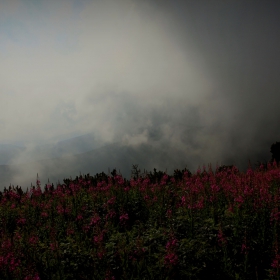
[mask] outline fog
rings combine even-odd
[[[271,160],[270,145],[280,139],[279,120],[279,78],[280,62],[279,19],[280,5],[277,1],[261,2],[205,1],[67,0],[56,1],[28,0],[4,1],[0,3],[0,172],[1,188],[8,184],[30,185],[31,180],[35,183],[37,172],[44,184],[49,179],[62,181],[64,176],[76,176],[78,171],[92,174],[114,168],[129,176],[131,164],[138,164],[142,170],[156,168],[172,173],[174,169],[188,167],[193,173],[200,166],[234,164],[244,171],[250,162]]]

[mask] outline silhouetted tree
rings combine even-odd
[[[277,142],[273,144],[272,143],[270,151],[272,154],[272,159],[271,161],[273,162],[275,160],[277,164],[280,162],[280,142]]]
[[[117,174],[117,173],[116,169],[113,169],[113,172],[112,170],[111,174],[114,178]]]
[[[174,177],[176,181],[181,181],[185,173],[188,176],[186,177],[191,177],[192,175],[192,173],[186,168],[182,170],[177,169],[173,171],[175,172],[174,173],[173,177]]]
[[[136,164],[134,165],[132,165],[131,177],[133,177],[133,179],[138,179],[141,175],[141,171],[142,170],[138,169],[138,165]]]
[[[233,172],[234,174],[238,174],[239,172],[238,168],[236,166],[232,165],[223,165],[219,167],[216,170],[216,174],[219,173],[224,172],[228,174],[231,174]]]

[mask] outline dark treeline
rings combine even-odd
[[[153,172],[149,172],[145,171],[142,174],[137,164],[132,166],[131,179],[135,180],[148,178],[151,183],[160,183],[164,176],[166,184],[167,183],[171,182],[172,177],[176,182],[182,180],[184,176],[192,177],[192,173],[186,168],[182,169],[175,169],[172,175],[168,175],[167,172],[159,171],[155,167]],[[104,180],[108,185],[109,179],[114,185],[121,174],[114,169],[109,175],[103,172],[99,173],[93,176],[89,174],[77,176],[75,179],[69,178],[63,179],[64,184],[60,184],[59,181],[57,185],[63,188],[69,188],[70,184],[78,184],[82,182],[86,182],[88,183],[83,185],[97,186],[98,182],[104,182]],[[262,170],[267,170],[268,164],[276,163],[278,167],[280,160],[280,142],[276,142],[271,145],[270,151],[272,154],[271,160],[266,162],[259,161],[254,165],[258,168],[262,167]],[[8,189],[5,187],[3,193],[0,191],[0,201],[2,198],[4,193],[7,198],[9,198],[9,193],[13,192],[17,193],[20,199],[24,193],[21,187],[16,186],[16,187],[10,185]],[[233,165],[223,165],[216,168],[216,174],[221,172],[232,173],[239,173],[238,168]],[[55,188],[54,183],[50,184],[46,184],[44,188],[45,192],[52,192]],[[131,181],[123,178],[124,185],[129,186]],[[37,186],[39,186],[40,182],[37,176]],[[35,190],[36,187],[31,185],[31,189]],[[202,174],[207,173],[206,170],[203,170]],[[28,187],[25,193],[28,193]]]
[[[262,164],[262,168],[265,170],[267,170],[268,164],[273,164],[275,161],[278,167],[280,160],[280,142],[276,142],[272,144],[270,148],[270,152],[272,155],[270,160],[268,161],[258,161],[255,165],[255,166],[260,167]]]

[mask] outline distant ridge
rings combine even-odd
[[[4,165],[19,164],[25,163],[31,161],[36,161],[45,159],[49,159],[61,157],[69,155],[74,155],[86,152],[104,146],[104,143],[98,140],[96,136],[92,133],[75,137],[57,142],[51,143],[35,146],[31,148],[25,147],[19,147],[14,145],[4,144],[0,144],[0,164]]]
[[[23,163],[15,165],[0,165],[0,190],[12,184],[21,186],[25,189],[36,182],[36,174],[39,173],[39,178],[44,185],[48,180],[52,183],[63,182],[63,178],[75,177],[80,174],[85,174],[89,173],[92,175],[102,172],[108,173],[108,169],[112,170],[115,169],[122,174],[125,178],[130,179],[132,166],[134,164],[138,164],[141,170],[145,169],[151,172],[154,168],[165,171],[167,169],[171,172],[177,168],[182,168],[186,167],[185,163],[177,157],[171,158],[166,151],[169,149],[156,148],[148,144],[143,144],[136,147],[124,146],[118,143],[113,143],[87,152],[74,155],[70,155],[66,156]]]

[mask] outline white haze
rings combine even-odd
[[[257,77],[262,75],[263,66],[260,61],[259,70],[255,70],[253,57],[252,68],[257,75],[248,77],[247,84],[240,76],[244,54],[237,55],[232,45],[226,46],[223,35],[231,32],[234,39],[237,35],[237,29],[223,30],[221,26],[229,19],[216,11],[229,8],[220,3],[209,10],[209,18],[202,19],[207,5],[195,5],[166,1],[107,0],[88,1],[61,0],[57,1],[8,0],[0,2],[0,143],[26,147],[8,163],[16,166],[17,171],[11,183],[17,183],[45,171],[43,162],[24,168],[24,162],[50,158],[49,154],[42,154],[41,159],[35,156],[39,145],[54,145],[63,140],[91,133],[96,136],[93,148],[118,142],[123,146],[140,147],[147,144],[157,149],[168,149],[168,156],[185,163],[194,170],[200,165],[211,163],[236,164],[247,166],[249,159],[269,159],[269,146],[279,135],[272,122],[278,108],[272,98],[267,102],[262,100]],[[265,83],[272,94],[279,83],[271,85],[275,81],[273,73],[271,82]],[[270,110],[271,116],[267,117],[261,109]],[[241,13],[243,7],[236,7],[235,14]],[[220,20],[217,28],[214,22],[217,16]],[[263,135],[263,127],[268,130],[267,136]],[[68,162],[76,161],[69,155]],[[59,174],[59,165],[53,170]],[[258,33],[266,32],[265,28]]]

